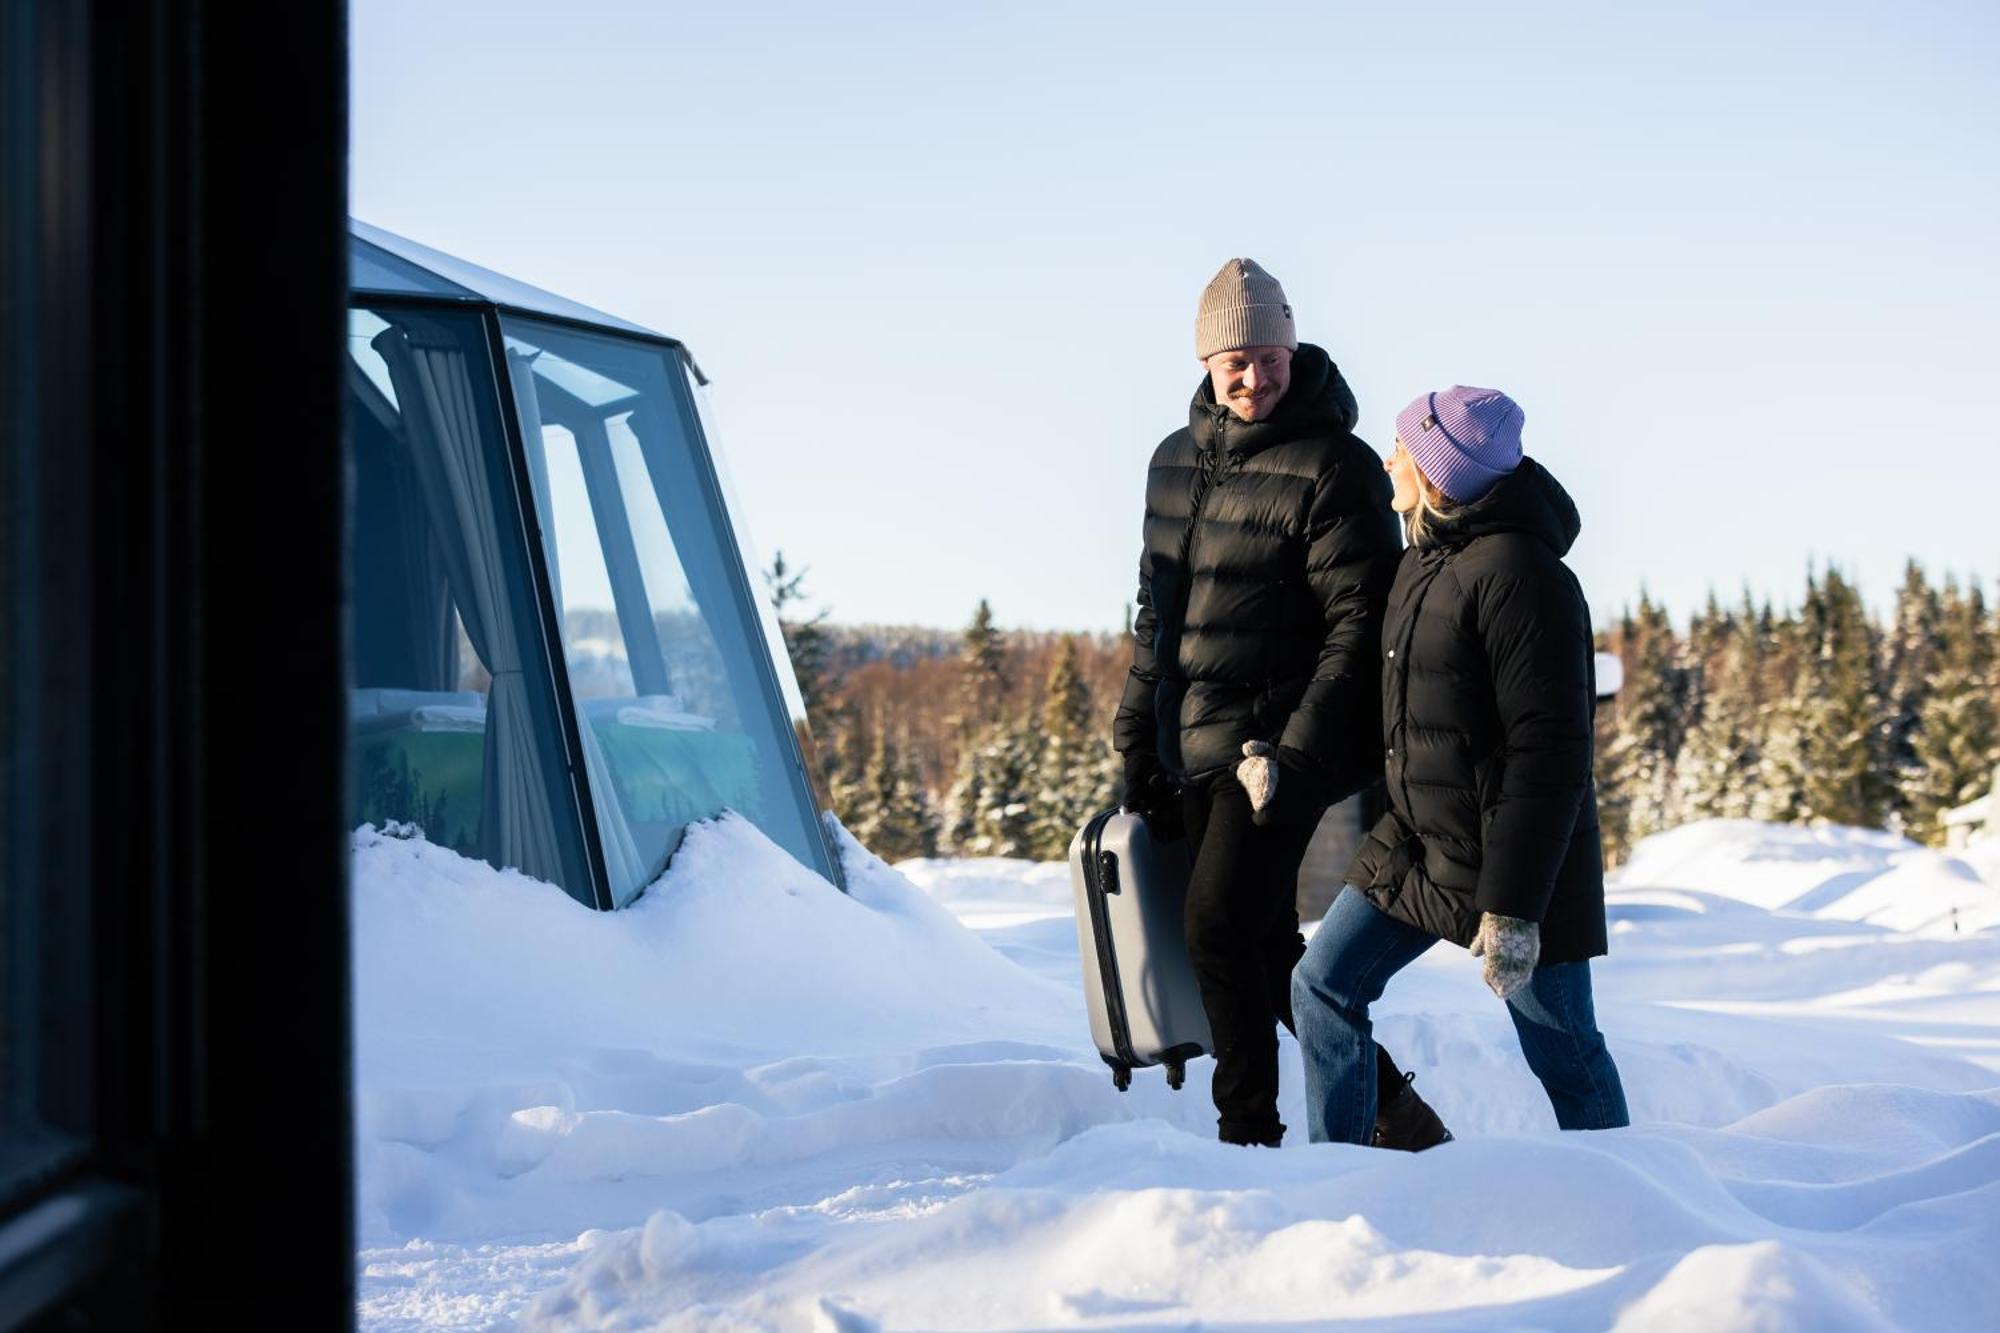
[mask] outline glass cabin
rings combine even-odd
[[[701,372],[680,342],[358,222],[352,224],[346,373],[351,484],[350,821],[420,825],[430,842],[555,883],[583,903],[605,910],[626,904],[662,871],[690,822],[734,809],[807,866],[839,884],[839,864],[820,816],[799,689],[704,427]]]

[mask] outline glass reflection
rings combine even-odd
[[[660,872],[689,822],[733,808],[808,866],[832,877],[780,686],[707,458],[695,435],[676,360],[669,349],[521,319],[504,320],[510,375],[549,562],[563,644],[614,900],[624,903]]]

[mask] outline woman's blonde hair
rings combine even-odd
[[[1433,524],[1450,516],[1457,506],[1430,482],[1411,455],[1410,463],[1416,482],[1416,505],[1404,516],[1408,542],[1414,546],[1424,545],[1430,539]],[[1408,451],[1398,438],[1397,445],[1408,457]]]

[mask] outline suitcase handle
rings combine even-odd
[[[1102,892],[1107,895],[1118,894],[1120,890],[1117,855],[1113,852],[1101,850],[1098,854],[1097,876]]]

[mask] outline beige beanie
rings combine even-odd
[[[1204,360],[1219,352],[1250,346],[1278,346],[1295,349],[1298,345],[1291,308],[1278,281],[1253,260],[1237,257],[1226,262],[1204,291],[1198,311],[1195,342],[1198,359]]]

